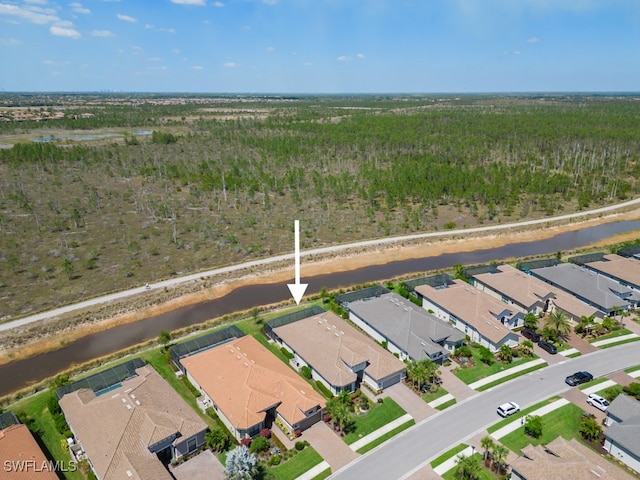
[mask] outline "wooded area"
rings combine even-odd
[[[292,250],[294,218],[300,220],[302,248],[422,231],[456,228],[554,215],[614,203],[637,195],[640,188],[640,102],[634,96],[466,96],[458,97],[381,96],[257,97],[173,96],[53,96],[39,97],[4,97],[0,109],[64,110],[64,119],[0,121],[0,143],[15,143],[0,152],[0,320],[175,275]],[[87,133],[118,133],[122,136],[88,141],[32,142],[39,136]],[[154,132],[150,135],[134,135],[139,128]]]

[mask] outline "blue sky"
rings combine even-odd
[[[43,0],[0,0],[0,89],[7,91],[100,91],[248,93],[366,93],[640,91],[640,0],[89,0],[67,1]]]

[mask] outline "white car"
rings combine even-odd
[[[608,408],[609,404],[609,403],[606,399],[601,396],[594,393],[590,394],[589,394],[587,399],[587,403],[602,411],[604,411]]]
[[[503,404],[498,407],[497,412],[500,416],[505,417],[511,416],[512,415],[520,411],[520,408],[518,404],[514,402],[509,402]]]

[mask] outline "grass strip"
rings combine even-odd
[[[532,412],[551,403],[553,403],[561,397],[555,396],[550,398],[528,407],[513,415],[509,417],[503,419],[490,426],[486,431],[490,434],[496,431],[515,420],[527,415]]]
[[[436,409],[440,411],[444,410],[449,407],[457,403],[457,400],[454,398],[442,404],[437,406]]]
[[[483,391],[496,386],[503,383],[518,377],[534,371],[549,365],[545,362],[507,376],[501,378],[495,381],[477,388],[476,391]]]
[[[456,455],[468,447],[467,444],[462,443],[450,449],[434,459],[430,464],[432,468],[435,468]]]
[[[364,446],[357,450],[357,453],[363,454],[369,451],[393,437],[402,431],[403,431],[414,425],[415,425],[415,420],[412,419],[381,436]]]

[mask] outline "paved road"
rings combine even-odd
[[[425,420],[351,463],[332,475],[331,479],[350,480],[370,479],[391,480],[404,479],[426,465],[439,454],[484,430],[499,419],[496,413],[497,406],[506,401],[516,401],[523,408],[539,402],[547,398],[567,391],[570,387],[564,383],[564,378],[578,370],[588,370],[596,377],[604,376],[628,367],[640,364],[640,349],[637,344],[631,343],[598,351],[546,367],[476,395]]]
[[[13,328],[22,326],[45,319],[54,317],[80,309],[121,299],[145,292],[149,289],[155,289],[173,286],[206,277],[234,272],[239,270],[267,265],[283,261],[293,260],[294,254],[290,253],[206,271],[149,284],[148,288],[144,286],[91,299],[59,308],[6,322],[0,324],[0,332]],[[308,250],[301,252],[301,257],[305,256],[335,253],[354,248],[361,248],[407,241],[457,235],[466,235],[484,232],[506,230],[526,226],[538,225],[613,212],[621,209],[640,204],[640,197],[635,199],[614,205],[586,211],[546,218],[513,223],[444,231],[432,232],[395,237],[390,237]]]

